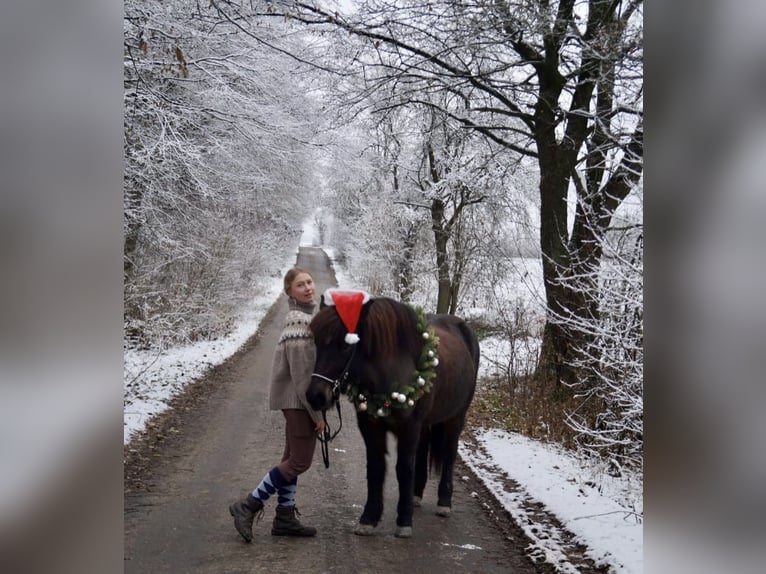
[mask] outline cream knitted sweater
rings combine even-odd
[[[309,325],[317,305],[300,304],[290,297],[289,302],[289,310],[286,316],[284,328],[277,344],[272,363],[270,393],[270,410],[305,409],[315,422],[322,420],[322,412],[313,410],[306,400],[305,394],[310,382],[316,358],[316,349]]]

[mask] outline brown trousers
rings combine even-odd
[[[288,482],[290,482],[311,467],[318,435],[314,432],[315,424],[307,412],[299,409],[283,409],[283,413],[286,421],[285,432],[285,447],[282,460],[278,466],[279,470]]]

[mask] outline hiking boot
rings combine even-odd
[[[317,532],[315,528],[307,526],[303,526],[298,519],[296,515],[300,516],[300,514],[294,506],[283,507],[277,506],[272,531],[272,535],[277,536],[299,536],[306,537],[315,536]]]
[[[234,517],[234,524],[236,529],[246,542],[250,543],[253,539],[252,532],[253,521],[257,514],[258,520],[262,517],[264,507],[263,502],[257,499],[250,492],[246,499],[234,503],[229,506],[231,516]]]

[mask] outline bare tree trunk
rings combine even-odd
[[[417,233],[415,225],[411,225],[407,230],[404,241],[402,257],[397,272],[398,288],[398,292],[400,300],[405,303],[410,301],[413,291],[412,281],[414,272],[413,270]]]
[[[540,241],[545,292],[549,317],[544,328],[540,357],[537,372],[538,377],[546,381],[568,382],[573,380],[573,374],[566,367],[569,350],[570,333],[554,318],[565,316],[569,297],[566,287],[559,282],[559,277],[569,264],[567,244],[568,233],[567,226],[567,206],[566,202],[570,168],[559,158],[562,154],[556,145],[553,112],[543,108],[538,115],[538,126],[546,129],[538,129],[538,137],[539,161],[541,169],[540,189],[541,207],[541,222]]]
[[[450,277],[450,270],[448,253],[447,248],[449,237],[449,231],[445,229],[444,212],[444,204],[442,200],[438,199],[434,199],[431,204],[432,229],[434,233],[436,256],[438,278],[437,313],[448,313],[450,306],[452,283]]]

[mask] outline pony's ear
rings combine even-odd
[[[319,308],[320,310],[327,306],[325,303],[325,299],[324,294],[321,294],[320,297],[320,303]]]

